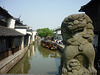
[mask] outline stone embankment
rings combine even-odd
[[[8,57],[0,61],[0,74],[4,74],[8,72],[18,61],[22,58],[28,49],[28,47],[26,47],[22,50],[20,50],[12,55],[11,55]]]

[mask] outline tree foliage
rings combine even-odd
[[[49,36],[53,37],[53,31],[48,28],[43,28],[41,29],[37,29],[38,35],[38,36],[42,37],[46,38],[45,37]]]

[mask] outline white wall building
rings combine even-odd
[[[33,30],[33,42],[34,42],[36,37],[37,31]]]
[[[8,28],[13,28],[14,30],[15,26],[15,19],[11,18],[9,18],[7,24]]]
[[[54,33],[55,35],[54,36],[54,40],[58,39],[59,40],[64,40],[62,38],[61,31],[61,27],[57,27],[59,28],[56,28]]]
[[[25,35],[26,35],[26,29],[14,29],[17,31]]]

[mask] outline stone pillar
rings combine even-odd
[[[24,37],[23,35],[21,42],[21,50],[25,49],[24,48]]]
[[[74,14],[72,15],[71,15],[65,18],[62,23],[61,28],[61,32],[65,46],[61,59],[61,64],[59,70],[60,75],[97,75],[97,72],[95,68],[94,67],[95,51],[92,44],[94,35],[93,31],[94,27],[93,27],[91,19],[85,14]]]
[[[30,39],[30,35],[28,38],[28,47],[29,45],[31,40]]]

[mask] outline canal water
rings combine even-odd
[[[43,48],[40,44],[40,42],[35,42],[35,44],[34,45],[30,45],[28,50],[22,59],[7,73],[10,74],[58,74],[58,69],[60,65],[60,63],[61,53],[57,50],[50,50],[46,48]]]

